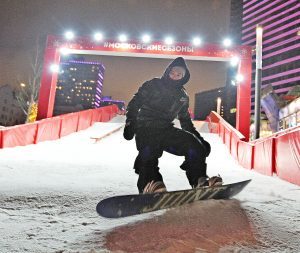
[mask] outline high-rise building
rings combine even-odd
[[[277,96],[283,100],[289,97],[288,95],[295,87],[300,85],[300,6],[299,0],[236,0],[231,0],[231,10],[229,31],[233,39],[236,44],[249,45],[253,47],[253,52],[251,102],[251,114],[254,115],[255,91],[255,64],[256,28],[260,24],[263,28],[262,69],[262,96],[271,85],[275,94],[272,97]],[[222,106],[223,104],[223,118],[235,126],[236,89],[237,88],[231,85],[231,70],[228,70],[226,84],[223,93]],[[267,109],[272,105],[266,106],[267,100],[263,97],[262,106],[262,116],[267,117],[270,121],[270,117],[280,121],[279,115],[274,115]],[[278,112],[280,108],[279,104],[275,111]],[[198,93],[196,99],[201,97]],[[285,104],[292,102],[287,100]],[[196,104],[201,103],[196,100]],[[300,121],[297,117],[296,122]],[[295,112],[297,116],[300,113]]]
[[[300,37],[299,33],[300,27],[300,4],[299,0],[264,0],[260,1],[256,0],[243,0],[243,6],[242,29],[242,44],[252,46],[255,50],[256,40],[256,26],[260,24],[263,28],[262,70],[262,88],[272,85],[275,93],[279,96],[284,95],[288,92],[295,86],[300,84]],[[255,52],[253,58],[252,92],[251,95],[251,111],[254,112],[254,98],[255,92],[254,88],[255,78]]]
[[[103,64],[99,62],[90,62],[69,60],[60,64],[61,71],[59,75],[56,90],[55,102],[54,109],[54,115],[59,115],[65,113],[100,107],[101,95],[105,69]]]

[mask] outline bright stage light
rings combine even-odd
[[[172,37],[166,37],[164,41],[165,41],[165,44],[169,45],[173,44],[174,41]]]
[[[59,71],[59,65],[55,64],[53,64],[50,66],[50,70],[55,73],[58,73]]]
[[[236,77],[236,81],[238,82],[242,82],[244,79],[243,75],[239,74],[237,74]]]
[[[75,34],[71,31],[67,31],[65,34],[65,38],[68,40],[71,40],[75,38]]]
[[[97,41],[101,41],[103,38],[103,34],[99,32],[98,32],[94,34],[94,40]]]
[[[201,43],[202,42],[200,38],[199,37],[195,37],[193,40],[193,45],[195,46],[199,46]]]
[[[142,41],[145,43],[149,43],[151,40],[151,39],[150,35],[146,34],[145,33],[142,37]]]
[[[59,50],[62,55],[69,55],[70,53],[70,49],[68,48],[63,48],[65,47],[61,48],[59,49],[61,50]]]
[[[125,34],[121,34],[120,36],[119,34],[119,41],[122,42],[126,42],[127,40],[127,36]]]
[[[232,58],[231,58],[230,62],[231,66],[235,67],[236,66],[239,64],[240,60],[238,57],[234,57]]]
[[[232,41],[228,38],[225,38],[223,41],[223,45],[226,47],[230,47],[232,45]]]

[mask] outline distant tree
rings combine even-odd
[[[42,67],[42,53],[41,48],[39,44],[39,38],[37,38],[36,43],[35,49],[31,53],[30,62],[29,60],[30,66],[30,71],[28,75],[28,82],[26,83],[17,80],[20,86],[16,94],[16,98],[22,110],[26,116],[26,123],[33,122],[35,121],[37,114],[37,103],[40,86]]]

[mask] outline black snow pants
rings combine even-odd
[[[185,161],[180,167],[186,171],[186,175],[189,182],[192,187],[196,186],[199,177],[207,177],[206,170],[206,163],[205,148],[201,142],[192,134],[179,128],[171,127],[166,129],[146,128],[138,128],[136,132],[136,145],[139,152],[138,156],[136,158],[134,165],[135,172],[139,175],[137,186],[140,193],[142,193],[144,188],[149,181],[163,181],[162,175],[159,173],[158,160],[162,155],[163,151],[179,156],[185,156]]]

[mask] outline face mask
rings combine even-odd
[[[170,70],[169,75],[170,79],[174,80],[175,81],[182,79],[185,75],[185,71],[186,72],[184,68],[177,66],[174,67]]]

